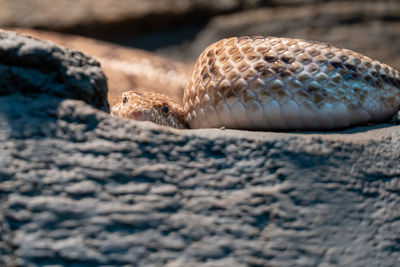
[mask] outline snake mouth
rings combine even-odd
[[[128,117],[132,119],[141,121],[145,120],[143,113],[140,111],[135,110],[135,111],[130,112]]]

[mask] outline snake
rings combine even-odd
[[[390,66],[348,49],[336,47],[330,44],[300,39],[254,36],[242,36],[222,39],[208,46],[200,55],[196,61],[195,68],[183,94],[183,106],[165,96],[156,92],[130,90],[121,94],[116,104],[111,107],[112,116],[152,122],[162,125],[181,129],[190,128],[217,128],[282,131],[291,130],[323,130],[336,129],[388,120],[399,111],[400,103],[400,73]]]

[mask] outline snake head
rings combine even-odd
[[[186,121],[185,121],[183,109],[180,105],[169,98],[161,94],[150,92],[140,91],[126,91],[120,96],[116,104],[112,105],[111,111],[112,115],[119,117],[123,117],[143,121],[150,121],[160,125],[163,125],[181,129],[188,128]]]

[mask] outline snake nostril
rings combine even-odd
[[[127,97],[124,97],[123,99],[123,103],[124,105],[127,101]]]

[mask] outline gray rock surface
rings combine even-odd
[[[367,127],[360,127],[340,132],[316,133],[287,133],[253,132],[214,129],[180,131],[147,123],[119,119],[95,108],[89,94],[76,94],[81,100],[64,99],[49,91],[44,91],[37,87],[32,87],[37,93],[23,94],[20,90],[25,86],[16,86],[14,90],[0,90],[0,266],[281,266],[398,266],[400,262],[400,127],[385,124]],[[82,69],[89,65],[91,61],[82,61]],[[23,43],[30,44],[30,38]]]
[[[48,42],[44,42],[37,39],[19,35],[13,32],[5,31],[0,31],[0,95],[5,95],[14,93],[27,94],[37,94],[43,93],[48,96],[65,97],[73,99],[84,99],[89,103],[103,110],[108,110],[107,93],[107,82],[99,63],[94,59],[74,50],[62,49]]]

